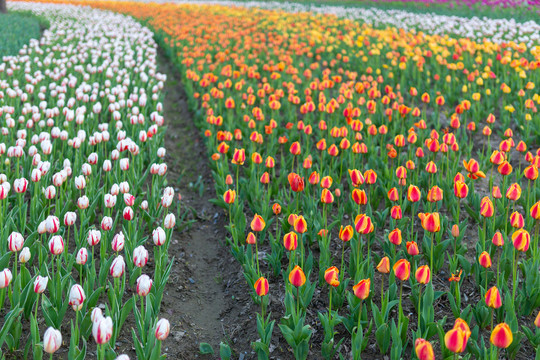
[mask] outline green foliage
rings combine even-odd
[[[40,39],[42,30],[49,27],[48,21],[29,12],[21,12],[10,12],[6,14],[0,14],[0,57],[17,54],[20,49],[32,39]]]

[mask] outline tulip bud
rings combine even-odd
[[[88,259],[88,253],[86,248],[82,248],[77,252],[76,257],[76,263],[79,265],[85,265]]]
[[[87,241],[90,246],[94,246],[98,244],[100,242],[101,238],[101,232],[98,230],[92,229],[90,230],[89,231],[87,237]]]
[[[71,305],[74,311],[80,311],[86,298],[86,296],[83,287],[78,284],[74,284],[71,288],[69,295],[69,305]]]
[[[113,220],[111,217],[105,216],[102,218],[101,225],[101,229],[104,231],[108,231],[112,229],[113,224]]]
[[[133,259],[134,265],[141,268],[145,266],[147,264],[148,260],[148,251],[141,245],[134,249],[133,254]]]
[[[264,296],[268,293],[269,289],[269,284],[267,279],[263,277],[261,277],[255,282],[254,287],[254,288],[258,296]]]
[[[412,241],[413,242],[407,242],[406,245],[407,253],[412,256],[415,256],[419,254],[419,250],[418,246],[416,242]]]
[[[493,330],[490,337],[490,342],[494,345],[499,348],[507,348],[512,344],[513,340],[513,335],[511,330],[509,326],[505,323],[501,323],[496,326]]]
[[[175,226],[175,215],[172,213],[168,213],[164,220],[164,228],[169,229],[173,229]]]
[[[17,252],[21,250],[24,244],[24,238],[21,233],[16,232],[12,232],[8,237],[8,244],[9,250],[13,252]]]
[[[155,337],[158,341],[162,341],[166,339],[168,337],[170,330],[170,324],[168,320],[163,318],[157,322],[156,327],[155,333]]]
[[[159,227],[154,230],[153,229],[152,235],[154,243],[156,246],[160,246],[164,244],[166,239],[166,235],[164,230],[160,227]]]
[[[366,300],[369,296],[371,279],[370,281],[369,277],[368,279],[364,279],[359,281],[356,285],[353,286],[353,292],[356,297],[362,300]]]
[[[143,297],[147,295],[151,290],[153,282],[152,281],[148,275],[144,274],[140,276],[139,276],[137,280],[136,290],[138,295]]]
[[[101,345],[108,343],[112,335],[113,327],[112,317],[99,317],[94,323],[92,331],[93,336],[97,344]]]
[[[20,253],[19,256],[19,261],[24,264],[28,262],[31,258],[31,255],[30,250],[28,247],[24,247]]]
[[[421,338],[417,338],[415,342],[415,351],[417,356],[419,360],[434,360],[435,358],[434,352],[431,343],[426,340]]]
[[[57,232],[58,232],[60,226],[60,222],[58,218],[55,216],[48,216],[46,219],[45,223],[46,225],[46,229],[49,234],[53,234]]]
[[[485,301],[487,306],[491,308],[496,309],[500,308],[502,306],[502,302],[501,298],[500,293],[496,286],[494,286],[488,290],[485,295]]]
[[[377,266],[377,271],[381,273],[388,274],[390,271],[390,263],[389,258],[385,256],[385,257],[382,258]]]
[[[66,213],[64,216],[64,225],[67,226],[71,226],[75,224],[77,218],[77,214],[74,212],[66,212]]]
[[[61,254],[64,250],[64,243],[62,237],[58,235],[54,235],[49,242],[49,249],[52,255],[57,255]]]
[[[47,276],[43,277],[39,275],[38,275],[35,280],[34,283],[34,292],[38,294],[40,294],[44,292],[46,290],[48,282],[48,278]]]
[[[297,265],[296,265],[291,271],[289,275],[289,281],[292,285],[296,287],[300,287],[304,285],[306,278],[304,273],[302,269]]]
[[[12,279],[12,275],[11,271],[7,268],[0,272],[0,289],[2,289],[8,287]]]
[[[335,287],[339,286],[340,283],[339,278],[339,271],[334,265],[326,270],[324,276],[325,280],[330,286]]]
[[[61,347],[62,343],[62,336],[59,330],[57,330],[51,327],[49,327],[46,331],[44,335],[43,342],[44,351],[50,354],[54,353]]]
[[[410,275],[410,264],[407,260],[403,259],[400,259],[394,264],[393,269],[396,276],[398,278],[402,281],[405,281],[409,279]]]
[[[415,273],[415,277],[417,282],[421,284],[426,284],[430,282],[431,274],[431,272],[429,266],[425,265],[418,267]]]
[[[83,210],[87,208],[88,208],[89,204],[89,200],[87,196],[86,195],[82,195],[84,196],[78,198],[77,203],[77,207],[78,205],[79,209]]]
[[[123,218],[128,221],[129,221],[133,220],[134,216],[134,213],[132,208],[128,206],[126,206],[123,211]]]
[[[486,269],[491,267],[492,264],[490,256],[488,252],[484,251],[480,254],[479,259],[479,264]]]
[[[124,274],[125,268],[125,263],[123,257],[119,254],[113,261],[110,268],[110,275],[115,278],[119,278],[120,277]]]
[[[256,214],[255,215],[251,223],[251,229],[256,232],[258,232],[262,231],[265,227],[265,222],[263,218],[260,215]]]

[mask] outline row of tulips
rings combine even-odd
[[[324,358],[359,358],[368,345],[376,343],[380,351],[394,359],[412,356],[422,359],[446,358],[460,354],[473,358],[533,356],[540,342],[539,318],[533,319],[540,305],[540,287],[538,243],[539,195],[537,178],[540,152],[537,148],[540,98],[535,86],[538,82],[540,57],[537,49],[511,43],[476,42],[391,28],[379,29],[337,17],[219,6],[80,1],[76,2],[131,14],[156,30],[158,39],[181,68],[192,108],[199,117],[197,123],[206,138],[218,196],[215,202],[226,210],[230,221],[228,244],[243,268],[246,280],[253,288],[252,299],[262,307],[257,317],[258,340],[252,344],[260,359],[269,358],[276,318],[268,311],[269,295],[284,293],[278,327],[297,360],[314,356],[311,339],[314,325],[325,334],[319,351]],[[309,310],[317,286],[328,296],[328,309],[311,318]],[[468,296],[462,300],[462,286],[469,286]],[[381,287],[375,296],[371,283]]]
[[[9,4],[14,9],[30,10],[51,20],[51,28],[45,31],[41,39],[24,46],[16,56],[6,57],[0,67],[2,75],[0,95],[0,215],[2,219],[0,255],[0,312],[3,318],[0,334],[0,345],[3,354],[20,352],[35,359],[62,353],[70,359],[84,359],[92,350],[99,359],[129,359],[127,354],[118,354],[117,340],[123,337],[132,339],[137,359],[162,359],[161,343],[171,331],[168,320],[159,318],[161,302],[173,261],[169,256],[168,249],[176,222],[173,204],[178,203],[174,189],[167,186],[161,94],[165,77],[156,70],[156,45],[149,30],[130,18],[102,10],[84,9],[72,5],[18,4]],[[133,325],[128,329],[124,324],[129,320]]]

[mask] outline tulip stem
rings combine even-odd
[[[430,257],[430,268],[432,271],[436,271],[435,270],[433,266],[433,259],[434,241],[434,233],[431,233],[431,240]],[[454,255],[455,257],[455,252]]]
[[[517,286],[518,285],[517,282],[518,281],[517,276],[517,263],[519,256],[516,256],[516,251],[517,250],[513,249],[513,283],[512,300],[512,304],[516,303],[515,302],[515,297]]]
[[[398,330],[401,335],[401,328],[402,310],[402,297],[403,281],[401,281],[400,283],[400,287],[399,304],[398,323]]]
[[[361,325],[362,309],[363,303],[361,298],[360,301],[358,317],[357,334],[362,330]]]
[[[37,296],[35,312],[35,319],[37,323],[37,318],[39,302],[40,295],[38,292]],[[0,303],[0,310],[1,308],[3,304],[3,303],[4,302]]]
[[[421,301],[422,289],[422,285],[420,284],[419,292],[418,303],[418,330],[420,330],[421,314]]]
[[[329,294],[329,318],[330,326],[332,326],[332,308],[332,287],[330,287]]]
[[[382,303],[383,305],[384,299],[384,275],[382,276],[381,287],[381,307],[383,306]]]
[[[259,277],[260,275],[259,265],[258,250],[258,243],[259,242],[255,241],[255,245],[256,249],[255,253],[256,257],[257,273]]]

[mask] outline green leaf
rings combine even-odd
[[[199,350],[201,354],[214,354],[214,351],[210,344],[202,342],[199,346]]]

